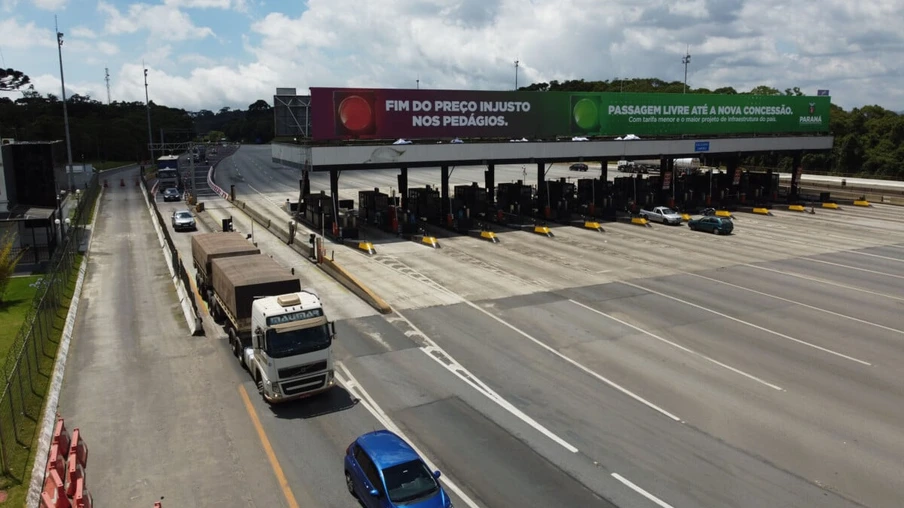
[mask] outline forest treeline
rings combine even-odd
[[[887,178],[904,178],[904,115],[872,104],[847,111],[832,104],[830,126],[835,141],[832,153],[808,154],[803,159],[805,170],[850,174],[874,175]],[[147,156],[147,110],[142,102],[115,102],[108,104],[87,96],[75,95],[67,99],[74,161],[137,160]],[[204,110],[193,112],[151,103],[151,119],[155,142],[159,142],[162,128],[165,141],[183,141],[192,137],[225,137],[231,141],[250,143],[269,143],[274,137],[273,107],[264,100],[257,100],[245,110],[223,108],[218,111]],[[12,69],[0,70],[0,89],[18,88],[23,97],[14,99],[0,98],[0,136],[26,140],[64,139],[62,103],[54,94],[41,95],[28,86],[28,76]],[[684,93],[684,85],[681,81],[666,82],[652,77],[603,81],[574,80],[532,84],[518,89],[525,91],[587,91],[639,93]],[[688,88],[687,93],[702,94],[803,95],[799,88],[780,90],[766,86],[759,86],[748,91],[739,91],[729,87],[716,89]],[[750,158],[743,162],[748,165],[789,169],[791,158],[776,155]]]

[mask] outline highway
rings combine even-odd
[[[896,365],[903,359],[899,285],[904,275],[904,214],[900,208],[881,206],[819,211],[813,214],[776,210],[773,217],[741,215],[731,237],[716,237],[676,227],[606,224],[606,233],[560,227],[552,239],[515,231],[501,233],[498,246],[464,237],[442,239],[442,250],[375,237],[376,257],[336,246],[335,258],[391,303],[397,312],[382,319],[394,325],[395,333],[379,332],[380,339],[417,337],[423,355],[441,354],[470,373],[459,379],[515,419],[523,415],[536,435],[547,437],[529,445],[598,494],[626,507],[639,500],[617,497],[627,486],[594,483],[617,473],[670,506],[787,506],[838,505],[897,506],[903,486],[899,465],[904,459],[902,388]],[[360,188],[389,187],[391,172],[345,172],[340,179],[348,199]],[[354,375],[372,390],[394,381],[376,357],[346,362],[367,372]],[[258,178],[259,206],[281,202],[279,174],[267,188],[265,172],[247,168],[244,179]],[[438,177],[411,171],[411,184],[438,183]],[[481,176],[479,171],[459,171],[460,182]],[[575,465],[580,456],[597,470]],[[255,168],[253,156],[238,165]],[[276,219],[280,212],[272,205],[266,211]]]
[[[457,507],[562,506],[677,507],[850,506],[899,507],[904,457],[904,391],[897,368],[904,358],[900,284],[904,276],[904,210],[879,206],[803,213],[775,210],[773,216],[739,215],[732,236],[713,236],[679,227],[604,224],[605,232],[555,226],[553,239],[519,231],[501,232],[499,245],[467,237],[441,238],[441,250],[373,233],[377,253],[373,257],[343,246],[327,246],[336,260],[391,304],[395,312],[381,316],[266,231],[254,229],[253,237],[262,249],[322,293],[330,317],[337,320],[336,358],[341,386],[325,396],[274,408],[262,403],[250,378],[229,353],[223,333],[205,316],[206,338],[180,337],[172,287],[157,281],[153,299],[169,303],[173,324],[143,323],[150,331],[164,326],[180,344],[165,349],[207,364],[190,377],[230,420],[209,422],[196,408],[179,420],[164,417],[156,428],[169,439],[196,439],[185,426],[232,427],[245,437],[231,459],[248,473],[245,479],[232,478],[257,505],[352,506],[342,476],[341,455],[354,436],[384,426],[403,432],[441,471]],[[269,163],[269,147],[245,147],[217,166],[217,184],[230,187],[275,220],[288,220],[278,205],[297,196],[298,172]],[[123,224],[108,232],[119,259],[155,250],[130,236],[150,229],[147,213],[122,210],[109,218]],[[343,172],[344,198],[356,198],[357,189],[394,186],[395,172]],[[206,215],[215,222],[232,215],[236,230],[252,235],[249,218],[223,199],[205,198]],[[113,330],[82,329],[82,337],[105,336],[103,347],[74,346],[76,350],[116,351],[109,341],[134,334],[135,321],[114,320]],[[183,380],[157,374],[136,386],[154,386],[180,404],[199,403],[180,391]],[[95,375],[91,387],[122,380],[86,367],[99,359],[87,357],[78,376]],[[110,302],[135,283],[97,278]],[[410,186],[439,183],[438,170],[409,171]],[[482,169],[454,169],[452,183],[482,182]],[[173,233],[182,257],[190,260],[189,233]],[[497,168],[497,182],[520,178],[520,167]],[[160,460],[156,451],[141,451],[132,460]],[[183,204],[159,204],[164,217]],[[86,387],[69,396],[90,401]],[[135,271],[134,265],[116,265],[116,270]],[[289,490],[274,487],[284,477]]]

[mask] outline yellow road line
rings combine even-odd
[[[288,504],[289,508],[301,508],[296,500],[286,477],[276,457],[273,449],[260,421],[244,386],[240,384],[238,388],[247,411],[257,432],[271,466],[279,483],[284,496]]]

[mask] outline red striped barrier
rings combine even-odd
[[[70,445],[70,436],[65,426],[64,419],[58,415],[54,430],[52,437],[52,444],[59,445],[59,449],[64,452],[67,456]]]
[[[88,454],[87,446],[81,437],[80,430],[77,428],[73,430],[70,447],[68,453],[68,460],[71,461],[74,457],[83,469],[86,465]]]
[[[59,445],[53,443],[48,460],[46,474],[49,474],[50,471],[56,471],[61,478],[64,478],[66,473],[66,456],[61,453]]]
[[[75,492],[73,499],[73,503],[76,508],[92,508],[93,504],[93,499],[84,484],[84,479],[82,478],[77,480]]]
[[[69,457],[66,470],[65,484],[66,488],[66,495],[70,497],[74,497],[76,493],[76,487],[78,482],[84,482],[85,478],[84,464],[79,461],[77,456],[77,452],[73,450]]]
[[[42,508],[70,508],[71,504],[65,492],[65,487],[62,479],[55,470],[51,470],[50,474],[46,477],[41,497]]]

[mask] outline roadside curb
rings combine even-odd
[[[183,313],[191,335],[199,335],[203,330],[203,326],[200,319],[195,314],[190,301],[188,300],[191,296],[184,286],[183,282],[176,273],[173,264],[171,256],[162,229],[163,226],[158,222],[147,194],[147,190],[143,181],[140,181],[140,187],[153,223],[171,278],[176,290]]]
[[[312,263],[381,314],[389,314],[393,312],[389,304],[368,287],[334,261],[325,257],[322,263],[317,263],[311,260],[312,254],[311,248],[303,244],[299,244],[294,241],[289,242],[289,233],[278,226],[255,209],[249,206],[247,202],[239,200],[232,201],[226,200],[236,209],[245,214],[248,218],[257,223]]]
[[[52,435],[57,419],[57,410],[73,331],[77,315],[81,292],[86,274],[100,205],[104,192],[101,186],[94,208],[94,214],[90,225],[91,231],[82,261],[67,315],[48,389],[47,398],[43,411],[40,431],[37,448],[34,455],[34,461],[30,484],[26,499],[26,507],[31,508],[37,508],[46,473],[47,459],[50,450]]]

